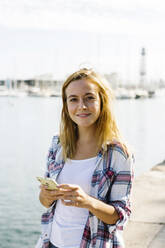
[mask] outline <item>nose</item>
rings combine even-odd
[[[85,102],[84,99],[80,99],[79,104],[79,108],[82,109],[86,109],[87,107]]]

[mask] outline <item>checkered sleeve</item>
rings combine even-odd
[[[44,175],[44,177],[50,177],[49,171],[55,160],[55,156],[56,152],[55,151],[59,142],[59,136],[55,135],[57,136],[53,136],[52,141],[50,147],[48,151],[46,163],[46,169]]]
[[[109,201],[108,203],[114,207],[118,213],[119,217],[119,219],[116,223],[115,225],[109,225],[109,231],[111,232],[115,230],[115,229],[122,230],[124,226],[127,222],[129,218],[131,213],[130,202],[130,195],[132,186],[133,172],[133,158],[131,157],[126,158],[123,154],[118,151],[114,151],[114,153],[112,159],[112,163],[113,169],[115,172],[115,176],[113,184],[111,188],[111,190],[108,197]]]

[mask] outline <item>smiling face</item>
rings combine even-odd
[[[65,93],[66,93],[67,107],[69,115],[73,122],[77,124],[79,129],[82,128],[94,127],[94,125],[100,114],[100,99],[98,91],[98,86],[92,82],[86,79],[82,79],[80,80],[76,80],[71,82],[67,87]]]

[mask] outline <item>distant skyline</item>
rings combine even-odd
[[[90,2],[86,0],[16,0],[12,1],[0,0],[0,52],[1,56],[0,63],[0,78],[4,79],[8,77],[21,78],[28,78],[48,73],[53,74],[54,78],[62,78],[86,64],[94,68],[102,73],[111,73],[115,72],[119,74],[120,78],[124,81],[138,82],[139,78],[140,60],[140,54],[142,46],[146,48],[146,59],[147,81],[154,80],[165,79],[165,72],[164,68],[165,60],[165,50],[164,46],[165,42],[164,26],[165,22],[165,9],[164,2],[159,0],[147,0],[143,1],[139,0],[130,1],[116,0],[90,0]]]

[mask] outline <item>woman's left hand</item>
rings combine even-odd
[[[64,205],[69,206],[73,206],[83,208],[88,208],[88,207],[90,200],[91,197],[86,193],[84,191],[80,186],[71,184],[61,184],[59,187],[59,188],[64,190],[63,192],[63,196],[61,200]]]
[[[76,207],[85,208],[87,209],[99,219],[105,223],[110,224],[115,224],[118,219],[119,221],[119,216],[117,210],[111,205],[105,203],[91,196],[84,192],[84,191],[81,187],[77,185],[67,184],[62,184],[58,186],[58,189],[59,187],[62,194],[62,197],[60,198],[63,204],[67,206],[72,206]]]

